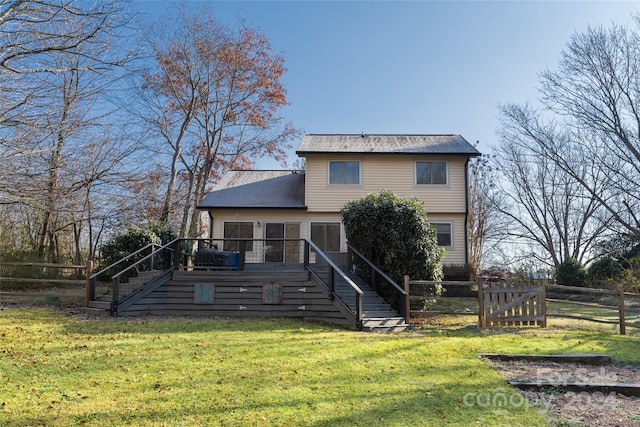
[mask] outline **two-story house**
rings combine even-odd
[[[468,241],[467,237],[468,195],[467,163],[471,157],[480,156],[479,152],[460,135],[377,135],[314,134],[304,136],[296,153],[305,160],[305,170],[273,171],[257,171],[235,170],[228,172],[200,204],[199,208],[208,212],[210,221],[210,239],[234,239],[309,238],[326,252],[342,252],[346,250],[344,232],[340,219],[340,210],[345,203],[383,189],[387,189],[402,197],[413,197],[425,202],[429,222],[436,227],[439,245],[446,249],[445,264],[468,264]],[[275,244],[268,246],[260,256],[267,262],[298,262],[301,255],[298,245]],[[226,241],[223,250],[237,250],[237,241]]]

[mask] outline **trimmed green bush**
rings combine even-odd
[[[436,230],[429,224],[423,202],[409,198],[402,198],[387,190],[383,190],[378,193],[372,193],[361,199],[349,202],[342,208],[341,215],[345,230],[346,240],[400,285],[405,274],[416,280],[439,280],[443,278],[442,263],[444,250],[437,245]]]
[[[587,274],[590,281],[604,281],[608,279],[618,279],[622,274],[622,269],[619,263],[613,258],[609,256],[606,256],[591,263],[587,270]]]
[[[145,229],[135,227],[130,227],[107,242],[100,247],[100,269],[105,268],[142,248],[147,245],[152,244],[159,246],[166,244],[175,239],[176,236],[169,226],[161,223],[155,223]],[[109,278],[127,266],[131,265],[140,260],[150,253],[146,252],[137,255],[129,260],[123,265],[120,265],[112,271],[108,271],[105,275]]]
[[[560,264],[556,270],[556,280],[559,285],[576,286],[585,286],[587,279],[587,272],[581,262],[574,258],[569,257]]]

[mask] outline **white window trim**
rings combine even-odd
[[[327,161],[327,185],[333,187],[358,187],[362,186],[362,161],[358,160],[335,159]],[[331,184],[331,162],[338,162],[342,163],[349,162],[353,162],[358,163],[358,184]]]
[[[449,185],[450,169],[448,161],[439,161],[441,160],[433,161],[417,160],[414,164],[414,186],[419,187],[448,187]],[[446,182],[443,184],[424,184],[418,183],[418,174],[417,167],[418,163],[445,163]]]

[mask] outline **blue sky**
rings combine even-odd
[[[480,140],[480,150],[488,153],[497,142],[495,131],[498,125],[497,106],[502,103],[536,102],[537,74],[546,68],[554,69],[561,51],[574,33],[583,31],[590,25],[632,24],[632,14],[640,13],[640,0],[630,1],[416,1],[402,2],[380,1],[250,1],[197,1],[193,6],[210,8],[219,21],[234,27],[240,18],[263,32],[270,40],[274,49],[284,56],[287,72],[283,79],[290,103],[283,113],[297,128],[307,133],[459,133],[472,143]],[[162,14],[167,6],[165,1],[139,0],[133,3],[146,13]],[[280,169],[275,161],[261,160],[255,167],[261,169]],[[299,141],[292,141],[290,161],[295,160],[295,149]]]

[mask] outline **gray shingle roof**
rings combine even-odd
[[[304,188],[305,176],[303,171],[258,171],[234,170],[226,173],[213,190],[198,205],[198,209],[222,208],[305,208]]]
[[[312,134],[304,136],[296,152],[300,156],[308,154],[436,154],[457,155],[477,156],[481,154],[473,146],[460,135],[394,135],[340,134]]]

